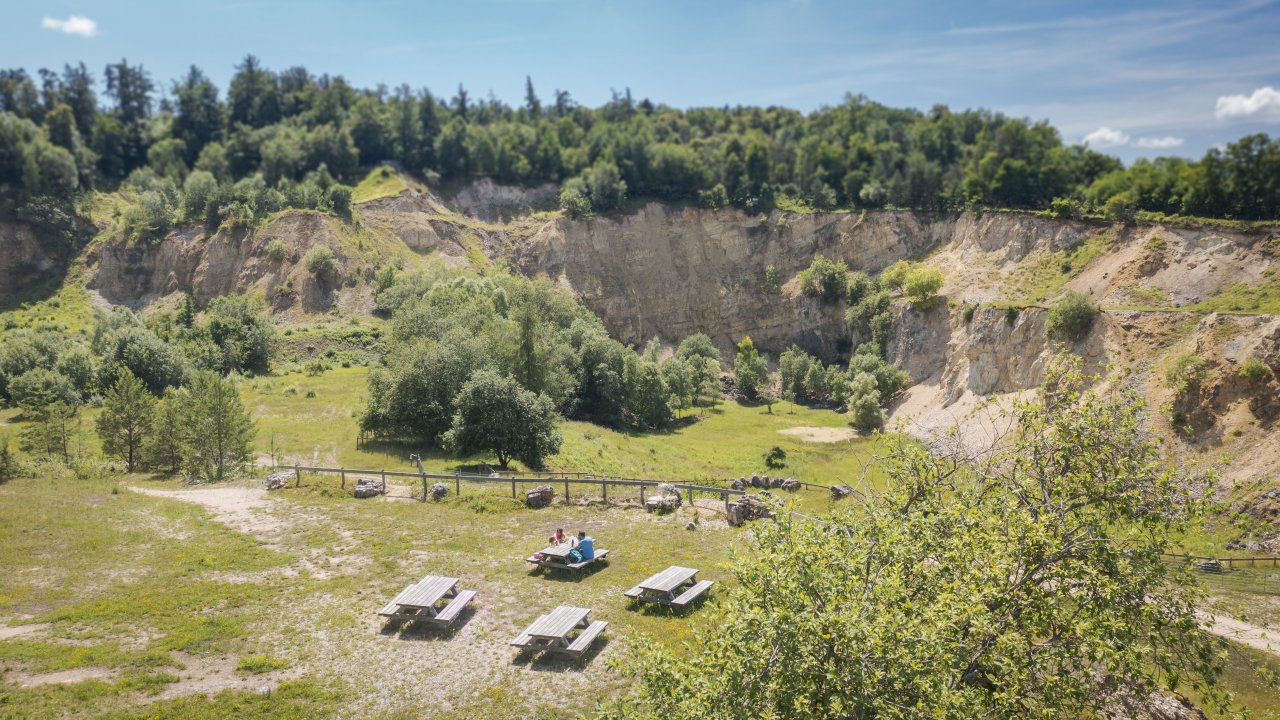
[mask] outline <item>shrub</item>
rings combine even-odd
[[[576,183],[572,181],[566,183],[559,196],[559,206],[569,217],[577,219],[588,218],[593,214],[591,204],[585,193],[585,187],[580,179]]]
[[[824,304],[834,304],[846,298],[848,290],[848,268],[844,260],[834,262],[818,254],[811,263],[810,267],[799,274],[801,290],[805,295],[812,297],[820,297]]]
[[[1126,192],[1114,195],[1105,202],[1102,210],[1104,217],[1110,220],[1124,222],[1131,222],[1135,220],[1137,215],[1136,204],[1131,196]]]
[[[1008,306],[1005,311],[1005,321],[1008,326],[1012,327],[1016,322],[1019,315],[1019,309],[1013,306]]]
[[[726,207],[729,203],[729,199],[727,191],[723,183],[719,183],[708,190],[700,190],[698,193],[699,204],[705,208],[714,209],[720,209]]]
[[[944,279],[942,273],[935,268],[918,267],[907,273],[904,279],[903,286],[904,293],[915,305],[921,311],[927,310],[935,304],[939,298],[937,291],[942,287]]]
[[[781,286],[781,281],[779,273],[775,265],[769,264],[761,274],[759,282],[759,288],[763,293],[772,294],[777,293]]]
[[[1272,372],[1269,366],[1264,362],[1259,359],[1251,357],[1244,362],[1239,371],[1240,377],[1251,380],[1262,380],[1271,376]]]
[[[879,280],[881,287],[888,289],[901,289],[908,275],[915,265],[909,261],[903,260],[899,260],[883,270],[880,275]]]
[[[1207,375],[1208,371],[1208,362],[1198,355],[1191,353],[1178,356],[1166,374],[1166,380],[1169,386],[1180,396],[1186,395],[1198,389],[1200,384]]]
[[[1070,341],[1080,340],[1089,331],[1099,311],[1098,307],[1082,294],[1070,291],[1064,298],[1053,305],[1049,310],[1046,328],[1049,336]]]
[[[978,305],[970,305],[966,304],[963,314],[963,319],[966,324],[970,324],[978,307]]]
[[[16,455],[11,448],[8,434],[0,437],[0,485],[17,477],[20,471],[20,467],[18,459]]]
[[[1064,219],[1075,219],[1081,217],[1083,213],[1083,208],[1080,202],[1076,200],[1068,198],[1056,198],[1051,201],[1049,209],[1049,214],[1054,217]]]
[[[779,446],[772,446],[763,456],[766,467],[773,469],[785,467],[787,456],[786,450]]]
[[[332,279],[337,273],[339,266],[338,260],[331,249],[323,245],[317,245],[307,252],[303,260],[304,265],[315,277],[323,279]]]
[[[329,188],[328,195],[328,201],[335,214],[346,219],[351,219],[352,215],[353,201],[353,189],[346,185],[336,184]]]
[[[275,263],[283,262],[288,256],[288,250],[283,240],[276,238],[270,241],[265,248],[268,259]]]

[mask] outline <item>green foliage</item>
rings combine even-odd
[[[877,290],[866,294],[856,303],[846,310],[845,321],[853,337],[856,342],[871,342],[881,347],[887,344],[893,325],[893,301],[890,292],[886,290]]]
[[[763,457],[765,466],[771,469],[778,469],[786,466],[787,453],[784,448],[775,445],[765,452]]]
[[[581,219],[591,217],[593,213],[591,202],[587,196],[585,187],[580,181],[576,182],[570,181],[565,184],[559,195],[559,206],[569,217]]]
[[[61,403],[71,406],[79,405],[80,394],[71,380],[59,372],[41,367],[36,367],[12,379],[8,384],[8,393],[13,403],[25,410],[35,410],[56,403]]]
[[[1086,295],[1071,291],[1049,309],[1046,325],[1046,330],[1050,336],[1062,340],[1075,341],[1084,337],[1092,326],[1100,309]]]
[[[1168,386],[1180,396],[1185,396],[1198,392],[1201,382],[1208,376],[1209,364],[1205,359],[1194,353],[1188,353],[1176,357],[1166,373],[1165,378]]]
[[[287,668],[290,664],[285,660],[264,655],[249,655],[241,658],[236,667],[236,672],[248,674],[263,674]]]
[[[852,375],[849,386],[847,402],[850,416],[850,425],[865,432],[883,427],[887,414],[882,406],[882,396],[878,389],[876,379],[873,375],[865,372],[859,372]]]
[[[801,291],[808,296],[821,298],[823,303],[833,304],[845,299],[848,294],[848,269],[844,260],[834,262],[818,254],[812,261],[810,267],[799,274]]]
[[[1127,193],[1119,193],[1109,198],[1102,207],[1102,214],[1106,219],[1123,222],[1132,222],[1136,219],[1137,209],[1131,196]]]
[[[337,276],[340,266],[337,258],[332,249],[325,245],[315,245],[303,257],[303,266],[316,277],[323,280],[330,281]]]
[[[904,442],[891,450],[886,489],[868,493],[820,523],[788,516],[755,527],[752,547],[736,556],[733,570],[739,584],[722,598],[717,621],[680,650],[643,640],[625,667],[640,681],[634,712],[620,711],[619,717],[739,718],[746,706],[755,716],[784,718],[914,717],[921,708],[938,717],[1105,717],[1116,693],[1192,687],[1210,701],[1223,699],[1215,687],[1222,670],[1217,641],[1202,631],[1196,604],[1204,596],[1188,570],[1161,557],[1201,515],[1200,492],[1162,468],[1156,447],[1144,435],[1137,397],[1071,392],[1060,405],[1025,404],[1018,409],[1019,430],[981,471],[961,470],[965,460]]]
[[[152,412],[152,421],[143,450],[149,465],[172,474],[178,473],[181,468],[185,433],[185,399],[173,388],[168,388],[154,406]]]
[[[95,420],[96,430],[101,439],[104,454],[125,462],[128,472],[134,472],[142,465],[144,444],[148,442],[151,432],[156,399],[148,390],[145,384],[125,368],[117,377],[116,382],[104,393],[102,413]]]
[[[563,438],[555,424],[556,416],[553,404],[545,395],[535,394],[523,388],[512,378],[503,376],[491,369],[478,370],[462,387],[455,401],[456,410],[451,427],[443,436],[443,443],[457,453],[468,455],[483,451],[492,451],[496,456],[500,467],[506,469],[513,458],[533,468],[541,468],[546,457],[559,451]]]
[[[759,280],[759,288],[761,292],[768,294],[775,294],[781,289],[781,279],[780,274],[775,265],[770,264],[761,272]]]
[[[879,283],[880,287],[890,290],[901,290],[908,274],[917,266],[914,262],[906,260],[899,260],[881,271],[879,278]]]
[[[939,299],[937,292],[942,286],[944,281],[941,271],[930,267],[918,267],[908,271],[903,280],[903,290],[906,297],[912,301],[917,309],[923,311],[927,310],[934,306]]]
[[[1266,363],[1259,359],[1251,356],[1242,363],[1239,372],[1240,377],[1250,380],[1258,381],[1267,379],[1271,377],[1273,373],[1270,367]]]
[[[265,251],[269,260],[274,263],[280,263],[288,258],[288,249],[282,239],[278,238],[273,238],[266,246]]]
[[[1049,203],[1048,213],[1053,217],[1064,219],[1077,219],[1083,216],[1085,212],[1084,206],[1077,200],[1073,198],[1055,198]]]
[[[0,484],[3,484],[17,477],[21,471],[21,465],[19,460],[10,443],[10,438],[8,434],[0,435]]]
[[[768,388],[769,381],[767,364],[756,349],[750,337],[745,337],[738,343],[733,368],[733,372],[736,389],[748,400],[754,400],[761,399]]]
[[[1013,305],[1006,307],[1004,317],[1006,325],[1012,327],[1016,322],[1019,315],[1019,309]]]
[[[252,420],[240,401],[238,392],[233,382],[209,371],[195,373],[188,385],[175,396],[183,407],[182,450],[182,466],[186,477],[206,482],[218,482],[236,478],[252,460],[251,447],[254,430]]]
[[[225,372],[245,370],[261,373],[269,372],[271,355],[278,340],[274,326],[261,304],[243,295],[224,295],[214,299],[206,309],[204,317],[204,329],[213,345],[219,349],[221,357],[219,368]]]
[[[965,304],[963,312],[963,319],[966,325],[970,324],[979,306],[976,304]]]

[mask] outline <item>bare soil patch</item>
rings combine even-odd
[[[851,440],[857,436],[852,428],[838,428],[803,426],[798,426],[777,431],[780,433],[797,438],[805,442],[818,443],[831,443]]]
[[[32,634],[41,632],[49,627],[49,623],[41,623],[37,624],[33,624],[14,626],[0,626],[0,640],[6,640]]]
[[[89,680],[100,680],[110,678],[113,673],[103,668],[84,667],[61,671],[37,674],[17,673],[11,673],[7,677],[21,687],[27,688],[53,684],[73,684]]]

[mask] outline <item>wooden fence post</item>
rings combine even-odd
[[[301,472],[299,467],[295,465],[296,482],[295,487],[300,487],[301,479]]]
[[[422,482],[422,498],[421,502],[426,502],[428,489],[427,488],[427,478],[424,472],[421,476]]]
[[[570,500],[569,486],[569,481],[567,477],[565,479],[565,496],[566,504]]]
[[[513,476],[511,483],[512,494],[512,498],[516,500],[517,494],[516,485],[517,485],[516,481]]]
[[[345,490],[345,468],[340,468],[341,484],[341,488]]]
[[[607,481],[602,479],[602,496],[605,503],[607,504],[608,500],[607,491]]]
[[[455,472],[455,495],[460,497],[460,473]]]

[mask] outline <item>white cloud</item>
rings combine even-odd
[[[1255,89],[1251,95],[1235,95],[1221,96],[1217,99],[1215,115],[1218,119],[1226,119],[1245,118],[1259,115],[1280,119],[1280,91],[1269,85]]]
[[[1097,148],[1105,148],[1122,146],[1127,144],[1130,140],[1130,136],[1118,130],[1103,126],[1092,132],[1084,136],[1083,140],[1084,144]]]
[[[1185,138],[1166,136],[1164,137],[1140,137],[1134,142],[1135,147],[1151,149],[1167,149],[1179,147],[1184,144]]]
[[[84,16],[73,14],[64,20],[48,17],[42,18],[42,28],[54,30],[68,34],[79,35],[83,37],[91,37],[97,34],[97,22]]]

